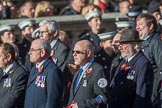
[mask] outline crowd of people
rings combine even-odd
[[[5,1],[2,1],[2,10],[1,19],[18,18],[23,19],[16,25],[5,24],[0,26],[0,108],[162,108],[162,35],[160,1],[156,0],[151,1],[148,6],[147,13],[144,13],[142,7],[135,4],[135,1],[131,0],[123,0],[119,1],[119,5],[115,5],[114,2],[107,0],[89,0],[69,0],[70,5],[66,7],[59,12],[59,15],[83,15],[90,29],[89,31],[84,31],[80,34],[74,34],[71,32],[62,31],[60,28],[59,22],[45,18],[37,24],[33,18],[48,16],[54,16],[54,8],[49,1],[40,1],[35,7],[33,1],[25,1],[20,7],[18,16],[16,16],[14,9],[9,6],[14,3],[9,0]],[[109,12],[116,12],[118,11],[125,13],[128,17],[128,21],[121,21],[115,22],[116,26],[116,30],[112,31],[108,31],[102,28],[102,14]]]

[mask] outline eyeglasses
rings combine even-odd
[[[119,49],[122,49],[120,48],[125,49],[130,45],[130,43],[124,42],[123,42],[121,44],[120,42]]]
[[[49,33],[49,31],[39,31],[38,33],[40,34]]]
[[[43,50],[41,49],[29,49],[29,52],[38,51],[39,50]]]
[[[76,51],[72,50],[73,55],[74,53],[79,54],[84,54],[86,53],[82,51],[88,51],[86,50],[81,51],[77,50],[74,50]]]

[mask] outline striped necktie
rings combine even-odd
[[[81,68],[78,73],[74,82],[74,86],[73,90],[74,88],[74,94],[76,92],[79,82],[79,80],[82,74],[83,70],[82,68]]]

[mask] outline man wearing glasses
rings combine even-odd
[[[30,57],[30,61],[35,64],[31,70],[28,81],[26,94],[25,101],[25,108],[58,108],[60,104],[63,90],[63,89],[64,86],[62,78],[63,79],[61,70],[55,64],[50,56],[50,53],[51,49],[50,45],[46,40],[42,39],[37,39],[32,42],[29,52]]]
[[[71,88],[70,92],[70,96],[67,108],[95,108],[99,105],[107,104],[105,103],[107,102],[106,93],[107,81],[105,77],[103,67],[100,65],[94,62],[94,47],[92,43],[88,40],[80,40],[82,41],[78,41],[75,45],[73,51],[74,62],[75,64],[80,66],[80,70],[74,75],[74,77]]]
[[[62,43],[59,39],[59,37],[58,39],[60,28],[59,30],[59,25],[56,21],[48,20],[44,20],[40,22],[39,25],[40,30],[39,31],[40,34],[39,35],[40,38],[43,39],[47,40],[50,44],[52,49],[51,52],[51,57],[52,57],[54,62],[59,66],[63,73],[66,63],[66,59],[69,51],[67,46]]]
[[[143,41],[139,39],[139,35],[137,31],[135,30],[130,29],[126,29],[121,33],[121,37],[119,41],[120,45],[119,44],[119,49],[121,53],[121,55],[123,59],[118,66],[114,75],[110,83],[109,88],[108,95],[109,93],[109,108],[152,108],[151,105],[151,98],[153,82],[153,71],[152,66],[149,60],[144,56],[143,52],[139,50],[139,43]]]

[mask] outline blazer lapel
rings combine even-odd
[[[27,87],[33,82],[39,73],[37,68],[35,67],[37,66],[33,66],[33,67],[30,73],[30,78],[29,76]]]
[[[88,74],[87,69],[83,74],[79,83],[76,91],[74,95],[75,97],[75,95],[78,91],[81,86],[84,86],[82,85],[84,82],[84,80],[86,80],[90,74],[90,71]],[[93,67],[93,62],[88,68],[88,69],[92,68],[93,70],[92,65]]]
[[[4,70],[0,69],[0,80],[3,78],[4,74],[3,75],[3,71]]]
[[[55,50],[54,51],[55,54],[58,47],[59,43],[59,38],[56,43],[51,49]]]
[[[115,83],[116,78],[121,70],[121,65],[126,62],[125,61],[124,58],[120,63],[116,70],[116,71],[111,81],[109,87],[110,85],[110,87],[114,85]]]
[[[4,74],[2,69],[1,68],[0,75],[0,80],[4,78],[6,78],[10,76],[11,77],[12,76],[14,72],[19,66],[15,60],[13,67],[8,71],[8,72]],[[11,79],[11,81],[12,81],[12,80]]]

